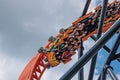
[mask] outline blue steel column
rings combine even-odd
[[[104,23],[104,19],[106,11],[106,7],[107,7],[108,0],[103,0],[102,11],[101,9],[100,19],[98,25],[97,39],[99,39],[101,37],[102,33],[102,28]],[[98,52],[92,59],[91,64],[89,75],[88,80],[93,80],[93,79],[94,75],[93,77],[94,73],[97,59]]]
[[[58,80],[70,80],[83,66],[93,57],[97,54],[98,50],[100,50],[104,45],[116,32],[119,28],[120,22],[120,17],[111,27],[100,39],[98,39],[91,49],[87,51],[85,55],[83,55],[70,69]]]

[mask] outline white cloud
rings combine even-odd
[[[1,60],[0,69],[0,73],[1,77],[0,75],[0,80],[4,80],[5,75],[5,71],[3,69],[5,64],[5,60]],[[1,58],[1,57],[0,56],[0,58]]]
[[[6,55],[2,55],[1,51],[0,54],[0,80],[17,80],[19,76],[25,65],[23,65],[27,63],[25,62],[21,62],[20,60],[16,59],[13,58]]]

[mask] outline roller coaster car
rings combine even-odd
[[[68,38],[69,34],[74,31],[73,27],[71,27],[67,29],[62,35],[61,37],[59,33],[56,37],[56,38],[60,38],[56,40],[51,47],[52,49],[54,46],[58,47],[56,46],[60,46],[60,44],[64,43],[64,39]],[[50,52],[48,55],[48,60],[50,64],[52,67],[57,66],[60,62],[57,60],[54,52]],[[120,17],[120,14],[116,14],[116,15],[113,16],[115,17],[106,18],[105,23],[106,21],[106,24],[108,25],[104,26],[105,28],[103,30],[104,33],[108,28],[109,27],[110,24],[111,26],[111,23],[109,24],[110,21],[114,20],[114,21]],[[91,12],[81,18],[74,22],[73,25],[78,23],[78,22],[83,20],[87,17],[91,15],[92,13]],[[91,32],[90,33],[90,34],[85,36],[83,39],[83,41],[87,40],[88,38],[97,32],[97,29]],[[64,60],[63,61],[64,65],[65,64],[71,60],[71,57],[67,58]],[[94,9],[97,10],[101,8],[101,5],[99,5],[99,6]],[[77,45],[76,50],[80,48],[80,46],[78,46]],[[71,56],[75,54],[75,52],[73,52]],[[49,42],[48,45],[52,43],[50,42]],[[107,26],[108,26],[107,28],[106,26]]]
[[[113,19],[113,21],[117,20],[120,16],[120,14],[116,14]]]
[[[118,0],[114,0],[111,4],[115,4],[117,1]]]
[[[112,17],[108,18],[106,18],[105,21],[105,23],[107,23],[111,21],[112,19]]]
[[[66,50],[63,54],[63,60],[62,60],[64,64],[65,64],[72,60],[71,56],[75,55],[77,53],[73,51],[74,52],[68,53]]]
[[[78,50],[80,47],[81,46],[76,46],[76,50]]]
[[[57,40],[51,41],[50,40],[46,46],[47,49],[49,50],[53,49],[56,45],[54,45],[60,42],[60,39],[55,39]]]
[[[52,50],[57,47],[61,44],[65,42],[64,41],[60,39],[55,39],[57,40],[51,43],[50,44],[49,46],[49,42],[46,46],[48,50]]]
[[[64,42],[63,40],[59,39],[58,39],[53,43],[54,44],[50,46],[49,49],[51,50],[55,48],[56,47],[57,47]]]
[[[61,40],[63,40],[67,38],[68,38],[68,34],[67,33],[63,33],[65,34],[61,37]]]
[[[68,51],[64,51],[66,52],[63,52],[62,57],[63,62],[64,61],[68,59],[71,59],[71,55],[72,56]]]
[[[72,60],[71,56],[70,58],[68,58],[64,60],[63,61],[64,65],[65,64],[71,61]]]
[[[58,46],[64,42],[64,39],[68,38],[69,35],[72,31],[73,33],[73,28],[72,27],[70,28],[64,33],[62,37],[61,38],[61,33],[56,36],[57,40],[54,41],[56,42],[53,42],[49,41],[49,42],[46,46],[47,50],[48,49],[54,45],[57,46]],[[52,43],[53,45],[51,45]]]
[[[51,67],[54,67],[60,64],[61,63],[57,60],[54,52],[51,52],[47,54],[48,61]]]
[[[64,42],[64,39],[68,38],[69,34],[74,31],[73,28],[69,28],[63,35],[60,39],[58,43],[54,44],[57,46],[58,46]]]
[[[110,22],[113,21],[117,20],[120,16],[120,14],[116,14],[116,15],[113,16],[115,17],[106,18],[105,20],[105,24]]]
[[[44,47],[47,49],[49,49],[53,42],[49,41],[47,45]]]
[[[52,36],[47,40],[49,41],[48,44],[44,47],[47,49],[51,48],[49,47],[53,45],[53,44],[56,40],[56,38]]]
[[[70,28],[66,31],[66,34],[69,34],[73,32],[74,30],[74,28],[72,27]]]
[[[40,57],[42,60],[46,58],[46,55],[43,53],[39,53],[40,55]]]
[[[61,46],[59,45],[65,42],[61,39],[58,43],[55,44],[55,46]]]
[[[68,38],[69,35],[66,33],[64,33],[64,34],[59,40],[56,44],[55,42],[55,46],[59,46],[60,44],[64,43],[64,39]]]
[[[101,7],[101,5],[99,5],[95,8],[93,9],[95,10],[99,10]]]
[[[81,21],[85,19],[94,13],[90,12],[89,13],[75,21],[75,22],[72,23],[74,27],[76,25]]]

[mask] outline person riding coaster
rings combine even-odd
[[[44,65],[49,69],[51,67],[53,67],[59,65],[60,61],[59,63],[59,60],[56,59],[55,52],[53,51],[47,51],[47,49],[46,49],[42,47],[37,51],[41,54],[43,54],[43,56],[40,56],[44,58],[42,59],[46,62],[49,62]]]
[[[72,60],[71,57],[73,54],[71,52],[67,42],[65,42],[61,44],[58,48],[58,50],[56,54],[56,59],[59,60],[59,61],[64,63],[65,64],[71,60]]]
[[[62,58],[62,62],[65,64],[71,60],[72,60],[71,56],[73,55],[69,53],[71,52],[65,51],[64,53],[63,51]]]

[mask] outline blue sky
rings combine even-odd
[[[82,0],[49,0],[22,0],[0,0],[0,80],[17,80],[20,74],[29,61],[31,60],[34,55],[36,55],[37,51],[40,47],[45,45],[49,36],[53,35],[53,36],[57,35],[60,28],[66,28],[71,25],[71,23],[75,20],[80,16],[84,6],[86,0],[80,1]],[[73,56],[73,60],[69,63],[65,65],[64,64],[60,64],[60,65],[54,68],[52,68],[46,71],[42,78],[44,78],[41,80],[47,80],[51,77],[51,80],[57,80],[77,61],[77,55]],[[108,55],[105,50],[101,50],[100,53],[98,60],[97,67],[95,71],[96,74],[101,70],[101,65],[103,65],[103,62]],[[94,43],[93,39],[89,39],[83,43],[86,49],[83,51],[86,52]],[[88,11],[93,11],[94,7],[101,1],[97,0],[92,0],[92,3]],[[117,67],[115,71],[119,75],[120,75],[118,71],[119,69],[119,64],[116,60],[116,62],[112,63],[112,65],[117,65],[114,67]],[[89,68],[88,68],[90,63],[88,63],[85,67],[85,75],[89,74],[88,73]],[[114,36],[107,45],[110,47],[113,44],[111,44],[115,38],[117,36]],[[76,75],[73,79],[74,79],[78,78],[77,77]],[[98,75],[95,75],[95,79],[96,79]],[[120,46],[119,48],[118,52],[119,50],[120,52]]]

